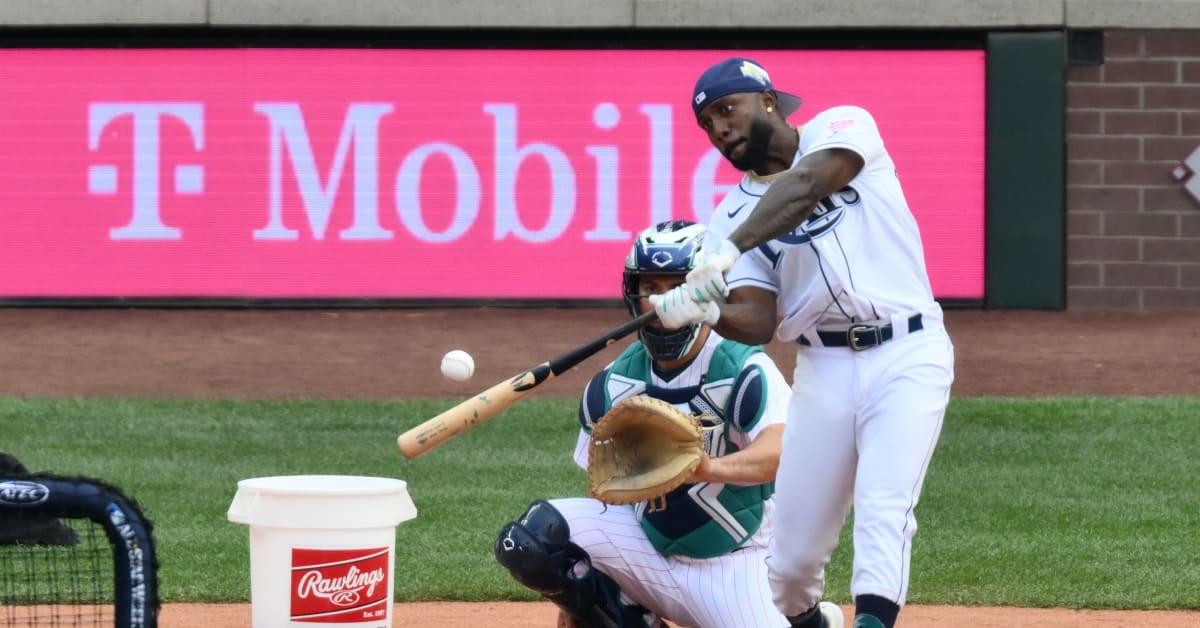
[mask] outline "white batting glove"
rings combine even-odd
[[[723,274],[730,269],[742,253],[729,239],[721,239],[710,253],[707,246],[696,267],[688,273],[686,284],[690,298],[696,301],[710,302],[722,299],[730,293]]]
[[[661,295],[649,295],[648,300],[654,307],[663,326],[668,329],[677,329],[700,323],[714,326],[720,318],[720,309],[718,303],[711,301],[698,302],[689,297],[686,284],[675,287]]]

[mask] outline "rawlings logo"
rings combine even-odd
[[[8,505],[21,506],[33,506],[43,503],[48,499],[50,492],[47,486],[35,482],[13,480],[0,482],[0,503]]]
[[[325,598],[337,606],[350,606],[358,603],[360,597],[359,592],[366,588],[366,596],[371,597],[374,593],[377,585],[386,579],[383,569],[376,569],[369,572],[361,572],[356,565],[351,565],[346,574],[342,577],[328,578],[320,571],[307,571],[300,579],[296,593],[302,599],[311,596]]]
[[[322,550],[292,548],[292,583],[291,620],[297,622],[347,622],[376,621],[386,616],[390,586],[388,574],[390,552],[388,548],[371,548],[356,550]]]

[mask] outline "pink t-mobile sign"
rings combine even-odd
[[[695,124],[689,103],[693,81],[706,66],[732,53],[720,51],[504,50],[316,50],[304,49],[94,50],[0,49],[0,262],[0,297],[125,297],[605,299],[618,297],[621,261],[638,230],[667,218],[703,220],[740,175],[722,159]],[[942,299],[983,296],[984,56],[982,51],[740,51],[765,65],[777,85],[806,99],[792,121],[799,124],[826,106],[862,105],[876,116],[921,226],[935,292]]]

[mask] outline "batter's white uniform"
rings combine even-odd
[[[777,486],[776,531],[768,562],[776,603],[787,616],[802,613],[820,600],[824,586],[824,572],[851,504],[855,510],[852,595],[873,594],[903,605],[906,598],[912,539],[917,527],[913,512],[939,434],[953,378],[953,348],[928,280],[919,230],[903,195],[896,168],[868,111],[845,105],[826,110],[801,127],[796,161],[811,151],[833,148],[852,150],[864,159],[862,170],[847,186],[822,200],[805,223],[790,233],[743,254],[725,277],[731,290],[750,285],[777,293],[780,339],[800,342]],[[748,175],[713,211],[708,238],[727,238],[751,213],[775,176]],[[849,325],[891,325],[891,340],[861,351],[846,346]],[[855,333],[856,344],[870,344],[876,332]]]
[[[764,499],[762,522],[757,531],[738,530],[739,524],[715,499],[725,484],[691,484],[668,495],[669,500],[679,493],[688,496],[678,502],[669,501],[666,510],[656,513],[665,528],[675,524],[682,529],[701,521],[717,520],[728,527],[729,538],[752,535],[733,550],[708,558],[695,558],[680,554],[664,556],[648,538],[642,524],[645,506],[606,506],[594,499],[578,498],[549,500],[569,522],[572,541],[588,552],[594,566],[619,584],[624,597],[679,625],[700,628],[756,628],[785,627],[790,624],[773,603],[765,561],[772,530],[773,498]],[[697,357],[681,372],[666,380],[654,370],[646,370],[647,379],[605,375],[613,370],[613,363],[590,382],[581,405],[581,421],[587,426],[599,419],[603,409],[630,395],[644,394],[671,402],[685,412],[696,414],[711,406],[744,407],[724,419],[735,423],[739,416],[759,418],[744,431],[730,426],[706,433],[706,450],[710,456],[720,456],[748,446],[766,426],[784,423],[790,396],[786,380],[766,353],[758,352],[746,359],[746,368],[734,378],[714,381],[710,365],[723,339],[711,332]],[[581,431],[573,459],[586,470],[589,427]]]

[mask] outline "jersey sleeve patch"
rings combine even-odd
[[[813,121],[811,134],[806,130],[802,149],[804,153],[833,148],[842,148],[858,153],[867,164],[885,153],[875,120],[868,111],[859,107],[849,106],[840,106],[821,112]]]
[[[827,133],[836,133],[855,124],[855,120],[851,118],[845,118],[843,119],[833,120],[827,124]]]

